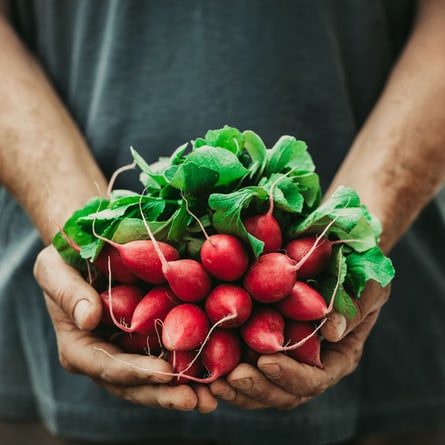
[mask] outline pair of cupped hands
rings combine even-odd
[[[376,282],[369,282],[360,299],[354,301],[357,311],[356,316],[351,321],[334,311],[320,330],[327,341],[323,343],[322,356],[323,368],[302,364],[283,354],[264,355],[259,358],[257,368],[242,362],[228,375],[209,384],[166,385],[173,378],[167,374],[172,370],[166,361],[155,357],[124,353],[118,348],[99,337],[94,332],[100,322],[102,314],[102,303],[95,289],[88,284],[80,273],[65,263],[51,244],[40,252],[35,263],[34,274],[38,283],[43,290],[47,307],[54,326],[57,340],[60,363],[67,371],[88,376],[115,396],[140,405],[178,410],[196,410],[202,413],[211,412],[216,409],[219,399],[243,409],[258,409],[265,408],[292,409],[319,395],[356,369],[361,358],[365,342],[378,317],[379,312],[389,295],[389,287],[382,288]]]

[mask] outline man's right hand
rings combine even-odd
[[[98,293],[83,278],[79,272],[65,263],[53,246],[50,245],[41,251],[37,258],[34,269],[35,278],[43,290],[48,310],[55,329],[61,365],[69,372],[87,375],[100,385],[116,396],[140,405],[186,411],[195,409],[201,412],[211,412],[216,408],[217,402],[204,385],[169,385],[172,369],[166,361],[155,357],[124,353],[120,349],[97,336],[94,331],[99,325],[102,314],[102,304]]]

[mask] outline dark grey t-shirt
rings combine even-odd
[[[13,6],[14,21],[23,38],[38,57],[84,133],[106,174],[130,160],[129,146],[133,146],[150,161],[169,153],[180,144],[226,124],[258,132],[269,146],[282,134],[292,134],[308,143],[324,188],[328,185],[356,133],[380,93],[384,81],[408,33],[413,6],[412,1],[387,0],[189,1],[17,0]],[[41,242],[15,201],[0,188],[0,351],[0,415],[40,415],[52,430],[63,435],[80,435],[88,439],[102,438],[127,439],[148,435],[167,435],[214,438],[228,444],[271,444],[280,436],[280,444],[326,444],[357,433],[385,431],[427,426],[443,421],[445,409],[445,354],[440,340],[445,334],[443,315],[445,311],[445,207],[440,195],[425,211],[392,255],[397,271],[392,296],[368,342],[359,370],[314,400],[292,411],[242,411],[221,403],[217,411],[208,415],[141,408],[116,399],[85,377],[67,374],[58,364],[54,334],[40,292],[32,278],[32,264]],[[135,187],[137,179],[123,174],[121,186]]]

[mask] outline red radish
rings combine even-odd
[[[211,335],[208,341],[205,345],[201,355],[202,362],[210,374],[206,382],[211,382],[222,376],[226,375],[230,372],[239,364],[241,356],[241,346],[239,338],[235,331],[220,329],[215,329]]]
[[[173,261],[179,258],[179,253],[174,247],[167,243],[161,242],[153,242],[150,240],[138,240],[130,241],[124,244],[119,244],[100,236],[95,233],[95,236],[106,242],[118,251],[123,262],[129,270],[133,272],[139,278],[149,283],[156,284],[161,284],[167,282],[163,272],[163,263],[158,255],[160,251],[163,258],[167,261]]]
[[[153,284],[161,284],[167,282],[164,275],[165,269],[165,265],[169,261],[173,261],[179,259],[179,253],[174,247],[167,243],[156,241],[144,217],[143,220],[149,234],[151,240],[136,240],[121,244],[115,242],[97,234],[93,223],[92,227],[93,233],[97,238],[104,241],[109,245],[117,249],[124,264],[137,276],[143,280]]]
[[[288,355],[298,361],[304,363],[321,368],[324,368],[320,358],[321,340],[320,336],[314,333],[314,324],[310,322],[292,321],[287,321],[285,329],[285,339],[291,343],[298,343],[305,339],[307,340],[297,348],[287,351]]]
[[[262,253],[268,253],[276,251],[280,249],[282,245],[282,234],[280,226],[278,222],[270,212],[265,213],[267,214],[256,215],[249,217],[243,221],[245,227],[248,232],[256,238],[264,242],[264,245]]]
[[[145,227],[152,243],[161,266],[161,271],[166,280],[177,297],[183,301],[188,302],[197,302],[205,298],[210,290],[212,285],[212,280],[205,270],[201,263],[192,259],[180,259],[174,258],[170,260],[165,254],[162,248],[164,243],[157,241],[145,219],[143,213],[141,213]]]
[[[188,370],[184,370],[183,377],[196,382],[205,383],[210,383],[232,371],[240,362],[241,356],[241,342],[236,332],[232,330],[221,329],[217,328],[212,332],[202,350],[201,360],[210,375],[206,378],[197,378],[188,374]]]
[[[250,318],[241,328],[241,335],[247,346],[258,353],[265,354],[280,352],[288,352],[302,347],[302,345],[318,333],[318,331],[327,319],[324,319],[316,328],[311,324],[312,328],[310,332],[298,340],[293,338],[284,345],[285,338],[285,321],[281,314],[270,307],[264,306],[256,309]],[[286,323],[291,323],[294,321],[290,320]]]
[[[275,307],[284,317],[295,320],[305,321],[318,320],[324,318],[328,313],[330,311],[324,298],[313,288],[303,281],[296,281],[289,295],[276,303]]]
[[[143,335],[156,335],[157,322],[163,321],[166,316],[179,302],[171,290],[167,285],[161,285],[153,288],[144,296],[134,310],[131,320],[130,328],[132,332],[136,332]]]
[[[127,284],[120,284],[112,287],[108,290],[101,292],[100,295],[104,308],[102,318],[103,323],[109,326],[114,326],[116,323],[112,320],[114,318],[119,326],[130,326],[132,316],[135,309],[144,296],[145,292],[142,288],[135,285]]]
[[[239,279],[246,272],[249,262],[249,258],[247,250],[245,246],[240,239],[233,235],[227,234],[216,234],[207,237],[202,246],[200,252],[201,262],[205,269],[213,276],[222,280],[231,282]]]
[[[174,307],[168,314],[163,321],[162,336],[162,342],[165,348],[170,351],[174,351],[191,350],[196,348],[201,345],[206,338],[209,331],[209,322],[207,316],[204,311],[194,304],[188,303],[184,303]]]
[[[179,259],[181,260],[170,261],[166,262],[163,268],[165,277],[171,288],[178,298],[185,302],[193,303],[201,301],[207,296],[211,289],[212,285],[212,281],[202,265],[198,261],[191,259]]]
[[[318,238],[317,237],[308,251],[298,262],[285,254],[277,252],[266,253],[259,256],[257,262],[250,266],[244,278],[244,286],[251,296],[258,301],[262,303],[273,303],[280,300],[289,294],[297,278],[300,278],[300,270],[311,257],[321,243],[323,242],[325,233],[329,229],[329,224]]]
[[[108,277],[120,283],[127,284],[134,284],[140,280],[126,265],[122,260],[118,249],[116,248],[117,244],[105,238],[100,237],[96,235],[97,237],[107,242],[104,246],[94,262],[95,267],[102,272]],[[70,247],[80,254],[81,248],[73,241],[69,237],[61,227],[60,232],[63,237]],[[93,233],[94,231],[94,225],[93,227]]]
[[[109,313],[114,325],[121,329],[122,331],[130,333],[135,332],[142,335],[155,335],[157,332],[157,322],[162,321],[172,308],[179,303],[167,285],[160,285],[155,287],[143,296],[139,300],[135,307],[131,306],[132,311],[130,321],[130,323],[124,321],[116,315],[114,296],[111,291],[108,295],[108,301]]]
[[[254,351],[265,354],[278,352],[283,347],[284,339],[284,330],[285,322],[282,316],[276,311],[268,307],[263,307],[255,309],[255,310],[250,318],[241,328],[241,335],[245,343]]]
[[[162,346],[159,338],[155,335],[146,336],[135,333],[120,332],[111,337],[111,342],[120,347],[123,351],[130,353],[153,355],[157,355],[161,353],[162,349]]]
[[[179,253],[174,247],[166,243],[160,242],[156,244],[149,240],[135,240],[121,245],[117,244],[112,244],[120,253],[122,260],[133,273],[143,280],[155,284],[161,284],[166,282],[161,261],[158,254],[157,248],[161,250],[164,257],[167,261],[173,261],[179,259]]]
[[[187,351],[175,351],[171,352],[168,356],[168,362],[172,365],[173,373],[178,374],[176,379],[172,380],[171,384],[178,384],[191,382],[188,378],[183,375],[190,376],[197,378],[201,378],[205,371],[205,369],[200,358],[195,360],[196,352],[189,350]]]
[[[295,239],[289,242],[285,247],[286,252],[289,257],[296,262],[302,262],[298,270],[298,276],[300,280],[306,280],[315,277],[325,269],[331,257],[332,251],[332,243],[328,238],[323,237],[319,239],[315,235]],[[302,261],[314,246],[316,246],[306,259]]]
[[[242,287],[237,285],[224,283],[219,285],[212,290],[205,300],[205,310],[211,322],[216,324],[227,317],[228,319],[217,326],[223,328],[233,328],[238,327],[245,323],[251,314],[252,308],[252,300],[250,296]],[[229,318],[230,314],[234,317]]]
[[[275,252],[264,254],[259,256],[257,261],[250,266],[244,278],[244,286],[253,299],[263,303],[272,303],[280,300],[289,294],[296,280],[296,267],[293,261],[287,255]]]
[[[193,381],[206,384],[210,383],[232,371],[240,362],[241,356],[241,342],[235,330],[217,329],[212,332],[203,348],[201,358],[194,350],[172,350],[167,359],[172,365],[174,372],[153,371],[147,368],[134,367],[137,369],[175,377],[181,383],[187,381]],[[207,369],[209,376],[205,378],[199,377],[202,364]],[[119,362],[124,362],[120,359],[115,357],[104,349],[100,347],[100,351]],[[193,306],[197,308],[197,305],[185,304],[181,306]],[[177,383],[172,380],[172,384]]]
[[[264,214],[251,216],[243,221],[245,227],[248,232],[256,238],[264,242],[262,254],[278,251],[282,246],[282,234],[280,225],[273,215],[274,205],[273,192],[275,187],[283,177],[279,177],[272,185],[269,192],[269,210]]]
[[[107,276],[109,275],[109,268],[111,271],[111,276],[114,281],[121,283],[130,284],[136,283],[140,280],[134,273],[130,271],[124,263],[117,249],[110,245],[106,244],[101,251],[94,262],[95,267]]]
[[[206,239],[202,245],[200,251],[200,255],[201,263],[207,272],[216,278],[229,282],[238,280],[245,272],[249,263],[249,257],[247,249],[241,240],[235,236],[230,234],[217,234],[209,236],[205,228],[200,220],[194,213],[189,210],[188,202],[183,195],[188,213],[195,219]]]

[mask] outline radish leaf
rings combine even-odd
[[[203,146],[196,149],[186,157],[184,161],[177,169],[170,182],[172,186],[187,194],[209,193],[213,187],[226,186],[243,177],[249,172],[241,163],[236,155],[230,151],[219,147]]]
[[[237,155],[240,151],[244,144],[244,137],[238,129],[225,125],[222,129],[211,130],[207,131],[204,139],[200,138],[196,139],[193,144],[195,148],[198,148],[206,145],[215,147],[219,147],[224,148]]]
[[[250,244],[255,255],[258,256],[263,250],[264,243],[248,233],[242,222],[241,215],[242,210],[248,206],[255,199],[268,200],[268,193],[263,187],[252,187],[244,188],[229,194],[222,194],[214,193],[210,196],[208,201],[210,208],[214,211],[212,223],[216,230],[222,233],[228,233],[236,235]]]
[[[311,157],[307,151],[307,146],[305,142],[298,140],[291,136],[282,136],[269,151],[269,160],[266,171],[267,176],[269,176],[273,173],[278,173],[293,169],[308,172],[314,171],[315,167]]]
[[[386,257],[378,247],[373,248],[361,253],[355,252],[350,253],[346,259],[348,270],[346,281],[348,286],[353,292],[356,297],[359,298],[364,288],[367,281],[371,279],[377,281],[383,287],[387,286],[395,275],[394,267],[390,259]]]
[[[251,162],[249,168],[249,178],[258,181],[264,171],[264,169],[267,164],[267,149],[263,141],[257,134],[249,130],[243,131],[244,141],[244,147],[249,155]]]

